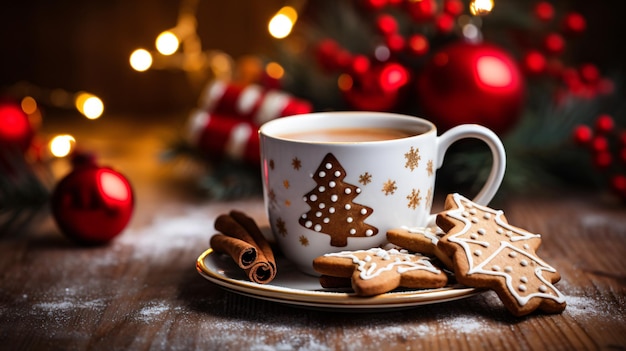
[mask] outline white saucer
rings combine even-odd
[[[249,281],[243,271],[232,260],[229,256],[213,253],[213,249],[208,249],[199,256],[196,263],[197,271],[206,279],[230,291],[255,298],[304,307],[335,310],[339,309],[353,311],[389,310],[443,302],[469,297],[481,292],[481,290],[458,285],[435,289],[409,290],[399,290],[372,297],[360,297],[349,291],[330,290],[322,288],[317,277],[310,276],[299,271],[288,260],[277,258],[278,273],[275,278],[270,284],[260,284]]]

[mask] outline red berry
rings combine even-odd
[[[542,21],[550,21],[554,16],[554,9],[551,3],[550,3],[546,1],[542,1],[538,3],[537,3],[534,9],[534,13],[537,18]]]
[[[390,35],[386,38],[386,43],[388,48],[393,52],[399,52],[403,50],[405,46],[405,39],[399,34],[395,33]]]
[[[592,141],[591,147],[593,151],[598,152],[609,152],[607,151],[609,147],[608,141],[605,137],[601,136],[596,136]]]
[[[544,41],[544,45],[547,51],[553,54],[559,54],[563,52],[565,47],[565,42],[563,38],[560,34],[556,33],[550,33],[545,37]]]
[[[586,28],[586,20],[580,13],[572,12],[566,15],[563,23],[564,31],[569,34],[579,34],[583,32]]]
[[[339,51],[334,58],[336,66],[340,69],[344,70],[349,67],[352,61],[352,56],[350,52],[344,49],[340,49]]]
[[[619,136],[620,141],[622,145],[622,146],[626,148],[626,131],[622,131]]]
[[[438,33],[443,34],[447,34],[451,33],[454,28],[454,18],[448,14],[444,13],[442,14],[436,18],[435,23]]]
[[[427,22],[432,20],[437,12],[437,1],[433,0],[424,0],[420,1],[406,1],[406,7],[409,14],[415,21],[420,22]]]
[[[458,0],[445,0],[444,3],[444,12],[445,12],[452,16],[459,16],[463,11],[464,6],[462,1]]]
[[[398,25],[396,20],[393,16],[386,14],[382,14],[384,15],[380,15],[377,19],[377,27],[379,31],[385,35],[389,35],[398,31]]]
[[[539,74],[543,73],[546,69],[547,63],[546,59],[544,55],[538,51],[532,50],[527,53],[524,58],[523,65],[526,71],[531,74]]]
[[[592,132],[591,128],[585,125],[579,125],[581,126],[577,126],[574,130],[573,137],[575,142],[582,145],[587,144],[590,142],[593,136],[593,132]]]
[[[416,34],[411,36],[408,40],[408,48],[411,53],[417,56],[422,56],[429,52],[429,43],[428,39],[424,36],[420,34]]]
[[[579,70],[580,71],[580,75],[584,81],[588,82],[589,83],[594,83],[598,81],[600,77],[600,74],[598,68],[593,64],[588,63],[581,66]]]
[[[365,6],[372,10],[379,10],[386,6],[387,4],[387,0],[365,0],[363,2]]]
[[[369,70],[370,66],[370,62],[369,58],[363,55],[357,55],[353,58],[352,62],[351,67],[353,73],[357,75],[359,75],[363,74]]]
[[[596,121],[596,130],[600,133],[608,133],[613,130],[614,126],[614,122],[612,117],[611,116],[607,114],[603,114],[598,117]]]
[[[626,194],[626,175],[620,175],[622,174],[618,175],[614,175],[611,179],[611,185],[614,190],[622,194]]]
[[[605,151],[603,151],[596,154],[594,160],[594,164],[599,168],[607,168],[612,162],[612,156],[609,152]]]

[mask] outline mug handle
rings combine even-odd
[[[501,184],[504,176],[506,165],[506,156],[504,147],[501,141],[495,133],[486,127],[474,124],[464,124],[452,128],[445,132],[437,138],[437,157],[436,170],[442,166],[446,151],[453,143],[461,139],[469,138],[473,138],[481,140],[487,144],[491,151],[493,159],[492,167],[486,182],[480,191],[472,201],[478,204],[485,206],[492,200]]]

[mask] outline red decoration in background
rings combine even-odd
[[[463,123],[476,123],[486,126],[500,135],[510,129],[519,118],[524,96],[524,81],[516,63],[511,56],[497,46],[485,43],[477,44],[458,42],[445,47],[433,55],[432,59],[425,67],[417,82],[417,96],[427,118],[433,119],[437,125],[445,130]]]
[[[406,1],[406,8],[410,16],[417,22],[425,22],[430,21],[434,18],[437,13],[438,8],[436,0],[422,0],[420,1]]]
[[[530,75],[539,75],[545,72],[547,68],[547,62],[545,56],[540,52],[536,50],[532,50],[527,52],[523,60],[522,64],[525,72]]]
[[[566,34],[577,35],[583,33],[586,29],[586,21],[584,17],[579,13],[573,12],[569,12],[565,17],[563,21],[563,30]]]
[[[130,221],[133,212],[134,202],[133,190],[129,181],[120,173],[108,167],[97,166],[93,160],[83,155],[79,155],[74,158],[74,169],[57,184],[51,198],[51,208],[53,216],[58,226],[66,236],[82,244],[103,244],[109,241],[121,233]]]
[[[600,114],[595,121],[595,125],[593,129],[586,125],[580,125],[575,128],[572,135],[573,139],[577,144],[587,148],[590,152],[592,156],[592,162],[599,172],[605,174],[608,180],[608,185],[613,192],[623,200],[626,201],[626,131],[617,131],[613,117],[607,114]]]
[[[542,21],[547,22],[553,19],[554,17],[554,8],[551,3],[550,3],[546,1],[541,1],[536,4],[534,8],[534,13],[537,18]]]
[[[0,149],[14,149],[23,152],[25,152],[30,146],[34,136],[34,131],[27,116],[18,104],[9,102],[0,102]]]
[[[244,86],[240,86],[220,81],[212,81],[207,87],[201,98],[200,108],[191,115],[189,122],[189,141],[208,158],[213,161],[221,161],[224,157],[234,160],[256,165],[260,163],[258,128],[261,124],[275,118],[286,116],[308,113],[312,111],[312,107],[310,103],[304,100],[298,99],[284,92],[276,90],[267,90],[257,85],[252,84]]]
[[[354,108],[358,110],[371,111],[387,111],[391,110],[397,105],[401,95],[401,91],[408,83],[410,79],[410,74],[405,67],[397,63],[387,63],[389,64],[380,65],[371,69],[367,72],[353,79],[352,84],[342,90],[343,95],[346,101]]]

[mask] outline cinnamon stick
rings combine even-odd
[[[250,269],[257,260],[257,249],[252,245],[242,240],[217,233],[211,237],[210,242],[211,247],[217,252],[224,252],[233,258],[240,268],[245,269]]]
[[[262,284],[266,284],[273,280],[276,275],[276,263],[273,253],[269,244],[258,227],[254,220],[243,213],[238,211],[231,211],[231,213],[218,216],[215,222],[215,228],[222,233],[221,235],[232,240],[219,237],[215,238],[217,246],[213,246],[213,237],[211,240],[211,246],[217,251],[229,254],[246,273],[250,280]],[[242,259],[248,259],[252,257],[250,249],[254,249],[256,257],[251,263],[243,265]]]
[[[275,260],[273,252],[269,243],[254,220],[242,212],[234,210],[230,211],[230,216],[246,230],[253,239],[260,249],[270,265],[275,272],[276,266]]]

